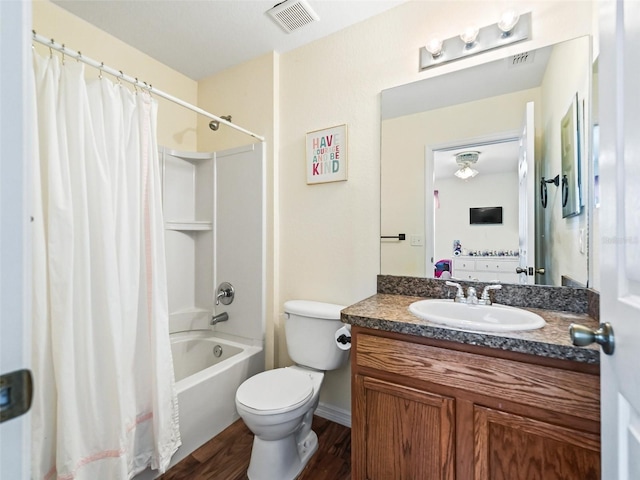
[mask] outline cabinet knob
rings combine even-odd
[[[608,355],[613,354],[615,346],[613,327],[608,322],[599,324],[599,329],[595,330],[579,324],[571,323],[569,330],[571,338],[574,345],[579,346],[586,346],[595,343],[601,345],[603,352]]]

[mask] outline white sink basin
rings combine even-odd
[[[531,330],[541,328],[547,324],[542,317],[532,312],[514,307],[496,304],[488,305],[470,305],[462,303],[456,303],[452,300],[438,299],[416,301],[409,306],[410,312],[428,321],[464,330],[501,332]]]

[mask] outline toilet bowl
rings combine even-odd
[[[339,320],[343,306],[309,301],[291,301],[285,303],[286,322],[285,329],[288,350],[296,365],[263,372],[252,377],[241,384],[236,393],[236,407],[239,414],[254,436],[251,457],[247,475],[250,480],[293,480],[298,476],[318,447],[317,435],[311,429],[313,414],[319,403],[319,396],[325,370],[335,369],[344,364],[349,353],[337,348],[333,334],[342,325]]]
[[[293,366],[263,372],[245,381],[239,388],[236,395],[236,408],[246,425],[254,434],[254,439],[250,464],[247,474],[250,480],[273,479],[277,478],[284,480],[296,478],[318,447],[317,435],[311,430],[312,415],[318,404],[320,387],[324,376],[323,372],[307,370],[302,367]]]

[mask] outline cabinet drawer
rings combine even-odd
[[[470,260],[454,259],[453,262],[453,266],[454,272],[458,270],[469,271],[474,271],[476,268],[476,263],[474,260]]]
[[[520,264],[516,261],[509,261],[490,259],[485,260],[476,260],[476,269],[479,271],[504,272],[515,273],[515,268]]]
[[[596,421],[599,421],[599,407],[600,389],[598,376],[566,370],[436,347],[400,340],[359,333],[356,340],[356,366],[370,368],[421,381],[439,384],[449,387],[511,401]]]

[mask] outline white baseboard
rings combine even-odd
[[[332,405],[320,403],[315,411],[315,415],[345,426],[351,428],[351,412],[343,409],[338,408]]]

